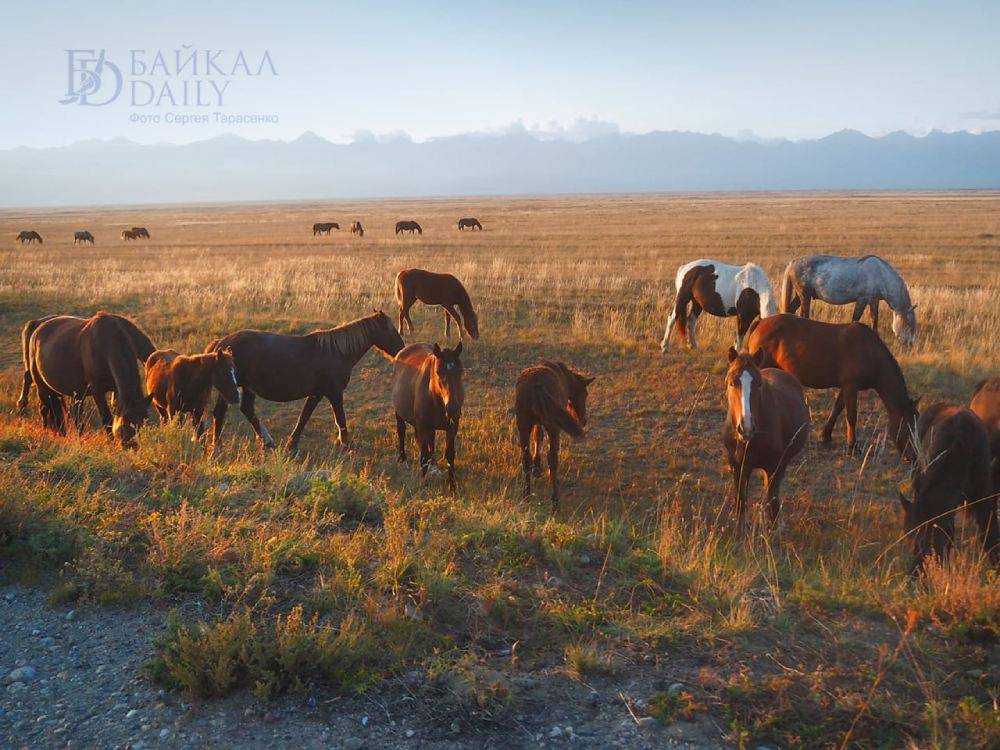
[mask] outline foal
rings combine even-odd
[[[723,429],[723,441],[733,477],[738,526],[741,532],[745,530],[745,509],[748,480],[753,470],[760,469],[764,474],[771,526],[777,522],[780,506],[780,485],[789,462],[800,452],[807,440],[809,417],[802,386],[793,375],[775,368],[760,368],[765,356],[762,350],[753,355],[744,352],[739,353],[732,346],[728,352],[729,368],[726,377],[727,416]]]
[[[573,371],[563,363],[542,360],[538,365],[524,369],[517,378],[514,410],[519,437],[525,481],[524,496],[530,496],[531,473],[541,476],[541,432],[543,427],[549,438],[548,461],[552,491],[551,501],[553,514],[557,511],[559,502],[558,456],[561,431],[576,439],[583,438],[586,419],[587,388],[594,380]],[[529,449],[529,439],[533,436],[533,451]]]
[[[204,433],[204,417],[213,386],[219,393],[221,398],[230,404],[238,403],[240,398],[235,367],[231,349],[226,348],[212,353],[184,357],[174,350],[157,350],[150,355],[146,362],[146,386],[162,422],[179,414],[191,413],[196,439],[201,439]]]

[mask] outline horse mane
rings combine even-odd
[[[322,350],[345,357],[350,357],[370,347],[378,322],[376,316],[366,316],[330,329],[318,329],[307,335],[314,337]]]
[[[869,254],[856,258],[856,260],[859,263],[869,259],[874,259],[879,261],[887,265],[889,265],[881,256],[874,254]]]
[[[903,396],[909,400],[909,393],[905,378],[898,362],[881,337],[870,328],[863,324],[857,323],[871,333],[869,337],[879,349],[888,359],[893,374],[903,386]]]
[[[108,325],[114,326],[128,344],[127,349],[115,345],[115,342],[104,342],[104,355],[117,391],[116,410],[119,416],[126,416],[131,409],[142,406],[143,388],[134,361],[138,356],[128,327],[123,323],[124,319],[119,316],[101,311],[97,313],[85,323],[82,330],[86,330],[96,325],[102,327]]]

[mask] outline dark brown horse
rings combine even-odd
[[[74,245],[78,244],[89,243],[94,246],[95,240],[93,236],[89,231],[84,230],[74,232]]]
[[[150,239],[150,234],[148,230],[144,227],[132,227],[131,231],[135,233],[135,237],[138,239]]]
[[[339,231],[340,227],[338,223],[334,222],[328,222],[324,223],[315,223],[313,226],[313,235],[322,234],[329,235],[331,231],[335,229]]]
[[[30,360],[30,342],[32,334],[42,323],[57,317],[69,317],[83,324],[88,319],[79,317],[50,315],[37,319],[27,321],[22,329],[21,336],[22,358],[24,371],[21,392],[17,402],[18,409],[23,415],[27,412],[28,398],[33,381]],[[156,348],[149,338],[133,321],[120,316],[108,315],[118,320],[130,337],[138,361],[145,363],[146,359]],[[76,403],[73,407],[74,421],[79,418],[82,404]],[[76,423],[78,428],[82,425],[78,420]]]
[[[563,363],[544,360],[537,365],[524,369],[516,380],[514,410],[519,437],[525,483],[524,488],[525,498],[531,494],[531,473],[541,476],[541,459],[542,429],[549,437],[548,461],[551,489],[552,513],[557,512],[559,501],[558,461],[561,432],[565,432],[575,439],[582,438],[587,420],[586,414],[587,388],[596,378],[584,376],[572,370]],[[529,439],[533,439],[533,446],[529,449]]]
[[[718,277],[714,265],[695,265],[684,276],[676,297],[674,315],[682,343],[689,338],[692,350],[697,348],[693,324],[689,332],[689,307],[691,319],[696,321],[703,311],[717,317],[737,317],[737,346],[741,346],[743,338],[753,321],[761,316],[760,297],[754,289],[747,287],[740,292],[734,307],[727,307],[716,288]]]
[[[468,294],[461,282],[451,274],[440,274],[418,269],[409,269],[398,273],[395,282],[395,296],[400,308],[398,332],[403,333],[404,321],[411,333],[414,329],[409,313],[410,308],[418,300],[428,305],[437,305],[443,307],[446,325],[445,335],[450,336],[450,322],[453,317],[458,327],[461,340],[463,328],[474,340],[479,338],[478,319]]]
[[[140,239],[141,235],[136,230],[132,229],[122,231],[120,236],[121,240],[126,241],[130,241]]]
[[[364,229],[360,221],[352,221],[350,229],[350,233],[353,235],[357,235],[360,237],[364,237]]]
[[[269,401],[286,402],[306,399],[299,418],[287,442],[288,451],[295,453],[302,432],[316,407],[324,397],[330,402],[339,431],[339,442],[346,446],[349,441],[343,398],[353,368],[373,345],[389,357],[394,357],[405,344],[383,311],[376,310],[373,314],[335,328],[315,331],[302,336],[277,334],[253,330],[243,330],[209,343],[206,353],[230,348],[235,363],[238,383],[242,389],[241,410],[264,447],[274,447],[273,438],[255,414],[255,403],[257,395]],[[218,446],[228,407],[227,401],[221,397],[216,402],[213,414],[214,447]]]
[[[901,454],[908,460],[914,456],[910,436],[918,416],[917,407],[918,399],[911,399],[900,367],[887,347],[872,329],[860,323],[834,324],[807,319],[788,314],[780,314],[762,319],[749,333],[747,350],[754,353],[761,350],[765,351],[764,366],[779,367],[795,376],[803,386],[816,389],[839,388],[833,409],[822,433],[824,443],[830,443],[837,419],[846,406],[848,449],[853,452],[856,448],[857,399],[861,390],[875,389],[888,412],[888,434]]]
[[[477,229],[482,232],[482,226],[478,219],[470,217],[468,218],[461,218],[458,222],[458,229],[462,232],[465,228],[469,228],[473,231]]]
[[[764,473],[770,524],[776,525],[780,509],[780,485],[788,465],[807,443],[809,416],[801,384],[791,374],[775,368],[761,368],[764,358],[763,350],[751,355],[731,347],[728,352],[729,367],[725,378],[727,413],[722,434],[726,455],[732,472],[738,529],[745,530],[747,483],[754,470],[760,470]]]
[[[994,493],[1000,493],[1000,377],[995,377],[990,379],[982,381],[975,387],[969,407],[982,421],[988,433],[993,467],[992,480]]]
[[[932,554],[943,560],[951,546],[955,531],[955,513],[963,504],[977,522],[983,550],[994,565],[1000,564],[1000,537],[998,533],[997,500],[992,487],[989,435],[980,418],[972,411],[963,407],[939,402],[927,408],[919,419],[917,430],[922,450],[914,468],[913,489],[914,498],[911,502],[900,491],[899,499],[904,511],[904,527],[907,535],[913,535],[914,555],[910,568],[911,574],[922,570],[925,559]]]
[[[93,398],[105,428],[124,446],[132,445],[136,433],[145,420],[149,400],[144,394],[135,361],[138,357],[129,331],[118,316],[98,313],[88,320],[70,317],[54,317],[40,324],[30,338],[29,355],[32,378],[38,390],[43,418],[57,432],[66,433],[65,412],[62,402],[63,397],[71,397],[79,404],[88,394]],[[111,391],[115,393],[116,414],[112,414],[105,396]],[[78,415],[77,426],[82,429]]]
[[[419,448],[421,475],[425,476],[434,463],[434,447],[435,433],[443,430],[446,434],[445,458],[448,468],[448,485],[455,490],[455,443],[464,400],[463,369],[460,357],[462,346],[460,341],[455,349],[441,349],[438,344],[412,344],[401,350],[395,357],[392,390],[397,428],[399,462],[406,462],[405,439],[407,424],[412,425]]]
[[[43,244],[43,239],[39,233],[33,230],[25,230],[18,233],[16,240],[23,244],[30,244],[36,241],[40,244]]]
[[[408,231],[411,235],[415,230],[418,234],[422,234],[422,229],[416,221],[404,221],[396,222],[395,229],[395,234],[400,234],[401,232]]]
[[[191,414],[196,438],[200,439],[204,432],[204,418],[212,388],[216,389],[224,400],[230,404],[239,403],[240,395],[232,352],[228,349],[222,349],[210,354],[184,356],[173,350],[156,350],[146,361],[146,383],[149,394],[162,422],[172,418],[176,415]]]

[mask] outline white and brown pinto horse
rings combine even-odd
[[[915,312],[906,283],[892,265],[877,255],[850,257],[819,255],[799,257],[791,261],[785,270],[782,287],[781,308],[782,313],[793,313],[801,307],[803,317],[809,318],[812,299],[818,299],[833,305],[855,304],[852,321],[859,321],[866,307],[870,310],[872,328],[878,332],[879,301],[885,300],[894,313],[892,327],[893,332],[900,341],[909,346],[915,343],[917,332]]]
[[[669,352],[669,341],[675,326],[692,349],[697,349],[696,324],[703,310],[718,317],[737,317],[736,348],[741,348],[743,337],[755,318],[774,315],[777,311],[775,294],[766,272],[758,265],[751,263],[740,266],[732,265],[715,260],[697,259],[678,268],[675,280],[677,298],[668,320],[661,346],[663,353]]]

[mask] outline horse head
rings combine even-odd
[[[153,394],[149,394],[133,404],[124,404],[119,402],[120,408],[113,418],[112,427],[112,436],[125,448],[136,448],[136,443],[135,439],[138,432],[146,421],[148,414],[148,407],[153,398]]]
[[[212,381],[214,386],[228,403],[237,404],[241,400],[232,348],[227,347],[214,353],[212,363]]]
[[[453,349],[442,349],[436,342],[433,346],[433,358],[432,389],[444,404],[446,417],[450,425],[455,425],[459,420],[464,401],[463,368],[460,358],[463,347],[461,342]]]
[[[913,538],[913,553],[909,573],[915,577],[922,571],[928,557],[933,556],[942,561],[949,549],[954,532],[954,512],[941,513],[933,495],[933,488],[923,486],[922,477],[918,474],[914,482],[914,500],[909,500],[900,489],[898,497],[904,516],[904,534]]]
[[[726,395],[729,414],[734,425],[736,434],[739,440],[749,442],[754,437],[757,427],[755,415],[761,415],[761,396],[762,378],[760,368],[764,360],[764,350],[759,350],[752,355],[746,352],[738,352],[733,346],[728,349],[729,368],[726,377]]]
[[[375,323],[371,343],[383,352],[391,359],[403,349],[406,344],[388,316],[381,309],[373,309],[373,319]]]
[[[892,329],[897,338],[906,346],[914,346],[917,335],[917,324],[915,314],[916,304],[910,306],[902,312],[894,311],[893,316]]]
[[[587,409],[588,386],[594,382],[595,377],[587,377],[566,368],[569,376],[568,383],[570,390],[567,406],[568,410],[574,416],[581,427],[585,427],[587,423],[586,409]]]

